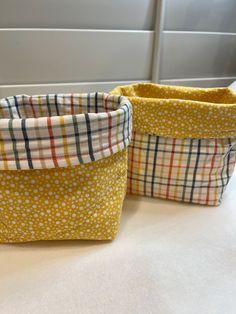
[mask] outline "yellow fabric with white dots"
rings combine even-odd
[[[133,110],[133,130],[139,132],[167,137],[180,138],[228,138],[236,135],[236,93],[228,88],[195,88],[172,86],[167,86],[148,83],[143,83],[117,87],[110,93],[113,94],[127,96],[132,104]]]
[[[4,243],[42,240],[83,239],[106,240],[114,239],[118,230],[123,201],[126,189],[127,161],[127,149],[124,150],[104,159],[89,163],[72,167],[48,169],[14,171],[0,171],[0,242]]]

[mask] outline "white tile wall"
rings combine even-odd
[[[1,44],[0,61],[0,94],[4,95],[10,92],[38,92],[67,91],[71,88],[90,90],[97,86],[107,90],[121,80],[125,84],[131,81],[153,80],[161,83],[194,86],[221,86],[228,85],[236,76],[236,21],[234,17],[236,10],[236,0],[228,0],[104,0],[9,0],[0,2],[0,40]],[[161,11],[156,13],[156,7]]]
[[[216,86],[227,86],[236,76],[236,21],[235,17],[236,7],[236,0],[161,0],[164,7],[163,12],[159,44],[161,45],[160,49],[158,78],[161,83],[195,86],[209,87]]]
[[[153,30],[156,0],[6,0],[2,0],[0,4],[0,28],[57,28],[110,29]]]
[[[236,36],[232,34],[196,32],[163,31],[161,52],[162,56],[162,61],[160,65],[160,79],[206,78],[215,77],[236,76]]]
[[[236,0],[166,0],[165,15],[165,21],[164,26],[165,30],[174,30],[199,31],[222,32],[227,32],[236,33],[236,21],[235,17],[236,9]]]
[[[1,44],[0,61],[0,95],[9,95],[9,93],[37,93],[60,92],[101,90],[108,91],[118,84],[127,84],[131,81],[151,80],[153,43],[154,34],[153,34],[156,0],[37,0],[9,0],[0,2],[0,40]]]
[[[128,31],[72,30],[58,30],[18,29],[16,30],[0,30],[1,51],[0,66],[0,84],[19,84],[73,82],[94,81],[140,80],[146,80],[150,78],[151,71],[153,32],[149,31]]]

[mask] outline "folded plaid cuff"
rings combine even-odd
[[[123,149],[129,145],[131,137],[132,118],[130,103],[126,97],[109,95],[105,93],[92,93],[88,94],[57,94],[29,96],[25,95],[20,95],[6,98],[0,100],[0,170],[35,169],[51,168],[72,166],[98,160],[102,158],[107,157]]]

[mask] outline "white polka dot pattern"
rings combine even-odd
[[[0,176],[0,242],[19,242],[41,240],[70,239],[85,239],[108,240],[114,239],[118,230],[121,211],[126,188],[127,166],[127,149],[122,151],[104,159],[87,164],[64,168],[46,169],[39,170],[1,171]]]
[[[148,84],[136,84],[118,87],[110,93],[126,96],[129,98],[133,108],[133,130],[142,133],[175,138],[227,138],[236,136],[236,93],[227,88],[213,88],[209,89],[199,88],[191,88],[171,86],[166,86],[146,83]]]

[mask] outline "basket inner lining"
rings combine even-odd
[[[199,102],[206,102],[214,104],[236,104],[236,94],[232,92],[229,88],[210,88],[206,89],[202,88],[193,88],[174,86],[160,86],[149,84],[138,84],[133,86],[123,87],[120,88],[120,94],[127,97],[153,98],[154,99],[166,99],[187,100]]]
[[[60,94],[38,95],[31,96],[25,95],[21,95],[8,97],[0,101],[0,118],[20,119],[31,118],[49,117],[56,116],[73,115],[89,113],[99,113],[113,111],[117,110],[120,107],[119,96],[113,96],[103,93],[93,93],[89,94]]]

